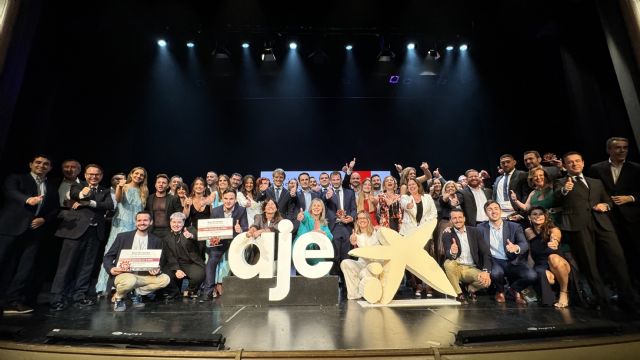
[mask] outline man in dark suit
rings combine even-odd
[[[47,224],[53,224],[59,209],[59,199],[57,189],[53,185],[46,181],[46,175],[51,169],[51,161],[46,155],[36,155],[29,164],[31,173],[21,174],[12,174],[7,177],[3,187],[4,203],[0,211],[0,263],[5,267],[4,271],[9,271],[8,284],[0,284],[3,288],[8,285],[6,292],[0,291],[5,294],[4,299],[7,305],[4,310],[5,314],[33,312],[32,308],[24,304],[26,290],[31,278],[34,265],[40,242],[45,241],[50,235]],[[15,272],[12,277],[12,266],[7,266],[14,261],[18,264]]]
[[[316,198],[321,198],[321,194],[315,191],[311,188],[310,181],[310,177],[307,172],[303,172],[298,175],[298,181],[300,186],[297,192],[296,197],[296,208],[301,209],[304,211],[309,211],[310,205],[312,200]]]
[[[559,178],[563,176],[562,167],[562,161],[557,159],[550,161],[555,166],[542,166],[542,159],[538,151],[533,150],[529,150],[524,152],[523,157],[524,163],[527,169],[530,170],[535,168],[542,167],[547,174],[549,180],[553,182],[554,180]]]
[[[478,171],[474,169],[468,169],[465,173],[467,180],[467,186],[460,191],[462,198],[461,206],[464,212],[466,225],[475,226],[479,223],[488,221],[488,218],[483,210],[484,205],[486,201],[492,199],[492,191],[482,186],[483,182]]]
[[[256,201],[264,201],[267,199],[273,199],[278,206],[278,210],[281,216],[292,221],[295,225],[297,212],[296,205],[296,198],[297,194],[296,191],[292,191],[285,186],[284,181],[286,176],[285,171],[279,168],[274,170],[272,175],[273,179],[273,185],[265,189],[262,183],[259,187],[259,194]]]
[[[505,275],[510,284],[509,292],[517,304],[526,305],[526,301],[520,292],[537,280],[537,274],[528,264],[528,243],[525,237],[521,226],[515,223],[503,220],[501,206],[494,200],[490,200],[484,206],[484,210],[489,218],[489,222],[479,225],[485,240],[489,245],[492,263],[490,273],[492,282],[496,288],[495,300],[499,303],[505,302]]]
[[[610,198],[600,180],[583,176],[584,161],[581,154],[576,152],[569,152],[563,156],[564,165],[567,170],[567,176],[557,180],[554,184],[555,195],[563,209],[559,226],[568,239],[568,243],[581,271],[587,279],[598,304],[606,307],[608,303],[608,297],[603,284],[597,264],[597,256],[605,256],[610,267],[607,271],[616,283],[618,292],[618,304],[626,308],[634,308],[634,301],[624,255],[614,228],[608,214],[612,206]]]
[[[625,138],[614,137],[607,140],[607,151],[609,155],[609,160],[594,164],[590,167],[589,176],[601,180],[607,192],[611,197],[612,209],[609,213],[627,260],[628,271],[637,287],[640,286],[640,267],[631,265],[636,259],[640,259],[640,240],[636,238],[640,232],[640,164],[626,160],[628,153],[629,140]]]
[[[330,174],[331,187],[324,193],[322,198],[325,204],[327,221],[333,237],[334,253],[334,264],[332,268],[332,274],[341,274],[340,265],[341,261],[349,258],[348,252],[351,248],[349,238],[353,230],[353,222],[356,215],[356,207],[355,194],[353,190],[341,187],[342,181],[340,172],[335,171]]]
[[[168,193],[169,185],[169,177],[165,174],[156,174],[155,189],[156,189],[155,193],[149,195],[144,209],[151,213],[153,226],[152,227],[151,232],[162,239],[170,232],[169,218],[173,213],[182,211],[183,209],[178,197]]]
[[[187,292],[194,297],[205,277],[204,241],[198,241],[194,236],[195,230],[187,231],[184,226],[186,216],[181,212],[175,212],[170,217],[171,232],[163,238],[163,250],[164,254],[161,266],[162,271],[171,277],[171,285],[166,290],[169,297],[173,297],[179,294],[179,290],[184,279],[188,279],[189,281]]]
[[[442,240],[445,252],[446,259],[444,263],[444,269],[447,277],[458,294],[457,300],[464,304],[467,304],[467,300],[460,286],[460,283],[468,284],[468,292],[472,301],[476,300],[475,292],[480,289],[487,288],[491,283],[491,255],[489,249],[489,244],[485,240],[480,230],[474,227],[469,226],[465,226],[465,218],[462,210],[458,209],[452,209],[450,215],[450,221],[454,228],[449,231],[445,231],[442,236]]]
[[[70,202],[70,209],[61,212],[62,222],[54,235],[64,239],[60,253],[57,270],[52,285],[51,291],[50,308],[55,311],[63,310],[66,306],[67,298],[82,306],[89,306],[95,304],[95,300],[88,296],[91,278],[97,254],[105,235],[105,212],[114,208],[110,190],[99,185],[103,175],[103,170],[99,165],[90,164],[86,166],[84,176],[86,181],[81,183],[72,185],[69,192]]]
[[[162,240],[149,232],[152,222],[150,213],[144,210],[136,213],[136,230],[132,231],[119,233],[116,237],[111,247],[105,254],[103,260],[103,267],[110,275],[115,276],[114,285],[116,289],[114,306],[114,310],[119,312],[126,310],[126,305],[124,301],[125,296],[131,291],[135,291],[135,295],[132,298],[133,306],[137,308],[145,307],[141,299],[141,295],[146,295],[165,287],[170,283],[170,279],[168,275],[161,273],[160,268],[153,269],[146,272],[131,272],[128,268],[118,264],[118,260],[120,256],[120,251],[126,249],[142,250],[153,249],[162,249]]]
[[[519,170],[515,168],[517,162],[513,156],[509,154],[505,154],[500,157],[500,167],[503,173],[496,180],[493,186],[493,190],[492,199],[498,202],[502,210],[503,217],[508,217],[516,212],[517,206],[513,203],[510,195],[512,190],[516,194],[518,199],[526,199],[532,189],[528,186],[527,177],[527,172]]]
[[[209,258],[206,264],[205,271],[205,280],[202,289],[202,299],[211,299],[214,295],[213,290],[216,285],[216,269],[223,255],[229,248],[231,242],[238,234],[248,230],[248,221],[246,211],[244,207],[237,205],[236,200],[236,192],[232,189],[225,189],[222,195],[223,204],[211,210],[211,218],[233,218],[233,233],[231,239],[222,239],[215,237],[210,239],[206,252]],[[216,290],[221,293],[220,289]]]

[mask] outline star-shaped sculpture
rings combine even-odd
[[[387,304],[394,298],[404,275],[405,269],[407,269],[437,291],[454,297],[457,295],[441,267],[424,249],[425,245],[431,239],[438,220],[433,220],[418,227],[407,235],[403,236],[389,228],[379,228],[388,245],[371,246],[350,250],[349,255],[375,260],[384,260],[384,270],[380,278],[383,290],[382,297],[378,303]]]

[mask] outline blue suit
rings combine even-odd
[[[334,189],[334,193],[331,198],[327,198],[325,191],[322,196],[326,209],[326,215],[329,227],[333,236],[334,256],[334,265],[332,269],[332,274],[340,274],[340,262],[345,259],[349,258],[348,252],[352,249],[349,238],[353,230],[353,222],[346,224],[337,220],[337,213],[340,208],[339,194]],[[351,216],[355,221],[357,210],[354,190],[342,188],[339,191],[343,192],[343,209],[345,212],[345,216]]]
[[[501,293],[504,292],[505,281],[504,280],[506,275],[512,289],[519,293],[537,280],[537,274],[532,268],[528,266],[528,255],[529,247],[521,226],[515,223],[508,221],[503,221],[502,230],[502,243],[503,251],[507,258],[506,260],[494,257],[493,250],[491,256],[492,265],[491,268],[491,277],[492,283],[496,286],[496,290]],[[486,242],[491,244],[490,237],[490,222],[480,224],[478,228],[482,230],[483,236]],[[507,240],[520,247],[519,253],[511,253],[507,251],[506,247],[508,243]]]

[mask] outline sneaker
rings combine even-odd
[[[126,305],[123,299],[116,299],[114,303],[114,311],[118,312],[122,312],[126,310]]]
[[[140,295],[136,295],[131,298],[133,307],[136,308],[142,308],[146,306],[142,300],[142,298]]]
[[[65,305],[63,302],[55,302],[51,304],[50,305],[50,310],[53,311],[60,311],[64,310],[66,306]]]
[[[20,303],[15,303],[8,305],[4,310],[4,314],[25,314],[30,313],[34,311],[34,309],[30,307]]]

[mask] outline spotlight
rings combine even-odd
[[[378,61],[381,62],[392,62],[395,57],[395,53],[389,49],[384,49],[386,50],[382,50],[378,55]]]
[[[459,50],[462,51],[467,51],[468,47],[468,45],[466,44],[462,44],[461,46],[460,44]]]
[[[347,44],[345,47],[345,48],[347,51],[351,51],[353,48],[354,47],[350,44]]]
[[[426,60],[438,60],[440,57],[440,55],[438,51],[434,49],[430,49],[427,53]]]
[[[452,51],[454,50],[454,46],[450,45],[448,45],[447,47],[446,45],[446,50],[448,51]]]
[[[230,52],[225,48],[221,46],[218,46],[213,50],[211,54],[215,60],[229,60],[230,58]]]
[[[245,42],[243,43],[242,44],[242,48],[247,49],[250,47],[249,43]]]
[[[298,46],[295,42],[291,42],[289,45],[289,48],[293,50],[297,49],[297,45]]]
[[[188,48],[194,48],[195,46],[196,45],[192,42],[187,42],[186,45]]]
[[[163,39],[161,39],[157,41],[157,45],[161,47],[165,47],[167,46],[167,42]]]
[[[407,49],[410,50],[414,50],[415,48],[415,43],[408,43],[407,45]]]
[[[261,60],[265,62],[275,62],[276,60],[276,58],[272,48],[265,48],[262,53],[261,56]]]

